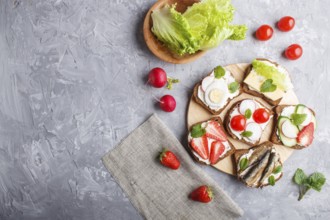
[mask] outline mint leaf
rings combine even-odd
[[[273,80],[271,79],[267,79],[267,80],[263,82],[260,88],[260,91],[264,93],[267,92],[274,92],[277,88],[277,87],[274,83],[273,85]]]
[[[244,115],[246,119],[249,119],[251,117],[252,113],[253,112],[249,109],[246,110]]]
[[[298,168],[295,173],[293,179],[293,180],[296,184],[301,185],[306,181],[307,177],[303,170],[299,168]]]
[[[239,83],[235,81],[236,82],[233,82],[228,85],[228,90],[229,88],[230,93],[233,93],[237,91],[239,87]]]
[[[303,169],[298,168],[296,171],[294,176],[293,179],[294,182],[299,185],[299,195],[298,200],[299,202],[310,189],[313,189],[319,192],[321,191],[323,185],[325,184],[326,180],[326,179],[322,173],[316,172],[312,174],[308,177],[306,175],[302,170]]]
[[[294,113],[292,114],[291,115],[292,123],[297,126],[301,124],[306,120],[307,116],[307,114],[302,114]]]
[[[280,165],[278,166],[273,170],[273,174],[277,174],[281,172],[282,170],[282,166]]]
[[[215,78],[219,79],[222,78],[225,74],[225,69],[221,66],[219,66],[214,69],[214,74]]]
[[[310,176],[309,176],[308,180],[310,187],[319,192],[320,190],[321,192],[322,187],[325,183],[326,179],[323,174],[319,173],[320,172],[316,172],[314,173]]]
[[[247,158],[246,157],[241,159],[239,164],[240,168],[241,171],[246,169],[248,166],[249,162]]]
[[[251,137],[253,134],[253,132],[249,131],[245,131],[240,134],[244,137]]]
[[[269,175],[268,182],[271,186],[273,186],[275,185],[275,178],[272,174],[270,177]]]
[[[196,124],[198,125],[193,126],[191,131],[191,135],[193,138],[197,138],[203,136],[206,132],[206,131],[204,128],[203,129],[201,124]]]

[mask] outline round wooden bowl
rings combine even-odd
[[[199,51],[194,54],[181,56],[177,55],[173,53],[157,39],[155,35],[151,32],[152,25],[152,21],[151,14],[153,10],[164,7],[167,4],[171,5],[176,3],[176,10],[182,13],[190,6],[199,1],[200,0],[159,0],[151,7],[146,15],[144,22],[143,27],[144,38],[147,45],[151,52],[160,59],[164,61],[176,64],[188,63],[193,61],[204,55],[207,51]]]

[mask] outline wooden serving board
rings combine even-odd
[[[212,117],[217,116],[211,114],[205,109],[198,104],[191,98],[190,101],[187,113],[187,121],[188,129],[194,124],[203,121],[207,120]],[[244,73],[249,64],[243,63],[242,63],[225,66],[234,76],[238,82],[243,82]],[[233,161],[231,157],[227,157],[219,162],[213,166],[217,169],[224,172],[229,174],[234,175]],[[223,121],[225,115],[232,105],[237,101],[247,98],[253,98],[259,101],[268,107],[272,107],[262,99],[245,93],[242,94],[230,101],[229,105],[219,115]],[[298,99],[293,90],[289,90],[285,95],[279,104],[299,104]],[[280,155],[282,163],[293,153],[294,149],[289,148],[281,145],[275,145],[277,150]],[[260,144],[264,141],[269,140],[272,131],[273,125],[273,121],[272,119],[265,129],[262,136]],[[250,148],[248,145],[228,137],[231,142],[232,142],[236,149],[246,149]]]

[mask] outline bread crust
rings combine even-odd
[[[272,132],[270,139],[271,142],[275,144],[282,145],[286,147],[283,143],[279,138],[277,134],[277,129],[278,119],[280,116],[284,108],[291,106],[293,106],[294,107],[298,105],[278,105],[277,107],[276,105],[275,111],[273,127]],[[298,150],[303,149],[309,146],[302,146],[297,144],[291,147],[287,147],[290,148]],[[312,113],[314,116],[315,118],[315,112],[311,109],[307,107]]]
[[[231,149],[219,158],[216,163],[217,163],[221,160],[235,153],[236,150],[233,144],[228,140],[227,141],[231,148]],[[208,120],[196,123],[192,125],[189,129],[188,135],[188,137],[190,133],[193,126],[194,126],[201,123],[210,121],[212,120],[218,122],[223,129],[224,130],[222,121],[220,117],[213,117],[209,119]],[[199,158],[193,153],[194,151],[188,139],[188,148],[190,152],[190,153],[194,159],[196,161],[202,164],[211,165],[199,160]]]
[[[251,90],[250,90],[248,86],[244,81],[251,71],[252,69],[252,64],[248,66],[244,74],[244,79],[242,83],[242,88],[244,92],[254,96],[259,97],[263,99],[268,103],[273,106],[275,106],[279,104],[282,99],[283,98],[281,98],[277,100],[273,100],[268,98],[263,94],[257,91]],[[270,60],[262,58],[258,58],[255,60],[267,61],[275,65],[276,67],[280,65],[279,64]]]
[[[239,160],[241,156],[249,152],[249,150],[254,149],[265,146],[265,147],[270,148],[274,147],[273,146],[273,143],[269,141],[266,141],[262,143],[249,149],[244,149],[236,150],[236,151],[233,156],[234,157],[235,165],[234,167],[236,168],[235,171],[235,173],[238,179],[239,180],[244,183],[247,187],[256,188],[262,188],[269,185],[269,183],[265,184],[259,184],[258,186],[254,187],[247,184],[243,181],[241,179],[237,173],[237,168],[239,165]],[[276,182],[283,176],[283,171],[279,177],[275,179],[275,183]],[[279,162],[282,167],[283,167],[283,164],[281,160],[279,158]]]
[[[212,114],[213,115],[218,115],[225,109],[232,99],[228,98],[226,101],[226,103],[222,108],[218,110],[214,110],[208,107],[203,101],[199,99],[198,94],[198,87],[201,86],[202,82],[204,78],[201,81],[195,84],[193,92],[193,98],[195,101],[197,103]],[[242,88],[242,84],[238,82],[239,84],[239,91],[238,95],[234,97],[234,98],[238,96],[242,93],[243,89]],[[228,70],[232,76],[233,77],[234,77],[230,71]],[[209,77],[212,73],[212,72],[208,74]]]
[[[238,108],[240,103],[246,99],[245,99],[235,102],[227,112],[224,119],[225,128],[229,136],[236,140],[237,140],[246,144],[250,146],[255,146],[259,144],[260,143],[260,139],[255,143],[251,143],[244,140],[244,138],[240,139],[231,131],[230,126],[230,116],[233,111],[237,108]],[[263,108],[267,109],[271,116],[275,115],[274,114],[274,112],[270,109],[268,108],[258,101],[254,99],[252,99],[256,102],[260,104]],[[251,99],[252,98],[247,98],[247,99]],[[272,120],[271,118],[270,120]],[[264,133],[264,130],[263,131]]]

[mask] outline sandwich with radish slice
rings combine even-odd
[[[268,108],[255,99],[243,99],[243,100],[236,102],[227,113],[225,120],[225,127],[229,135],[233,138],[249,145],[254,146],[258,144],[263,134],[265,129],[273,117],[273,112]]]
[[[194,100],[200,105],[211,113],[211,114],[216,115],[220,114],[223,109],[227,106],[232,99],[238,96],[241,92],[241,87],[230,71],[224,67],[218,65],[213,71],[200,82],[195,85],[193,95]]]
[[[229,141],[224,131],[220,117],[214,117],[204,122],[200,122],[191,126],[188,136],[189,149],[191,153],[195,160],[201,163],[209,165],[213,165],[217,163],[221,160],[228,156],[232,155],[235,151],[234,147]]]
[[[311,145],[314,137],[314,132],[316,127],[316,123],[315,112],[311,109],[302,104],[297,105],[280,105],[275,108],[276,118],[273,131],[271,138],[271,141],[276,144],[284,145],[284,146],[296,149],[302,149]]]

